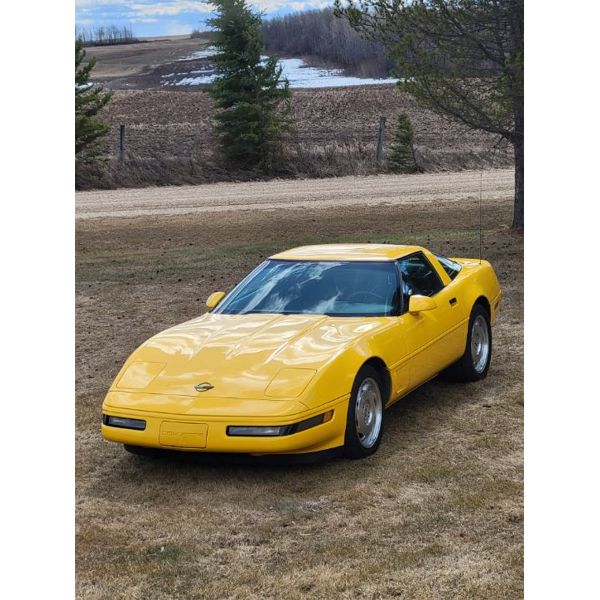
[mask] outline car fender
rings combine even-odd
[[[340,399],[350,395],[356,376],[360,369],[367,361],[375,359],[382,362],[391,378],[388,365],[384,357],[385,353],[380,335],[363,337],[337,355],[320,368],[316,376],[306,390],[301,399],[302,403],[311,409],[326,404],[336,399]],[[389,398],[383,400],[388,403]]]

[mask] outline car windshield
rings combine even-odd
[[[393,314],[398,304],[399,284],[397,271],[394,262],[360,262],[267,260],[258,267],[239,284],[234,289],[215,310],[214,313],[233,314],[262,313],[291,314],[324,314],[332,316],[384,316]]]

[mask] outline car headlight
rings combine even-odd
[[[300,422],[288,425],[278,426],[227,426],[227,435],[232,436],[261,437],[272,437],[283,436],[301,432],[331,420],[333,416],[333,409],[327,412],[310,418]]]
[[[145,389],[165,367],[165,363],[142,362],[132,362],[116,383],[116,389]]]
[[[272,398],[288,398],[300,396],[304,391],[312,380],[316,373],[315,369],[293,368],[285,368],[280,370],[267,387],[265,391],[265,396]]]

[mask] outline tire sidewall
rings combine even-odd
[[[384,396],[381,378],[377,370],[373,367],[369,365],[364,365],[359,371],[353,383],[348,409],[346,428],[345,434],[344,453],[346,457],[355,459],[367,457],[375,453],[379,447],[383,434],[385,419],[385,407],[386,399]],[[382,401],[382,420],[378,438],[371,448],[366,448],[361,444],[357,434],[355,421],[356,415],[356,404],[358,391],[363,381],[368,378],[374,379],[379,389]]]
[[[473,381],[477,381],[485,378],[491,365],[493,347],[492,332],[490,321],[490,317],[486,309],[478,303],[473,308],[470,316],[466,352],[466,358],[471,371],[471,375],[470,379]],[[471,344],[474,321],[478,316],[482,316],[487,327],[489,340],[489,351],[485,367],[482,372],[477,372],[473,364],[473,358],[471,352]]]

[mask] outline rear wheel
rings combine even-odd
[[[447,378],[455,381],[472,382],[480,380],[486,377],[491,362],[492,352],[492,333],[488,311],[480,304],[475,304],[470,316],[467,342],[465,352],[459,361],[449,367],[443,374]]]
[[[378,448],[381,440],[383,429],[384,403],[382,391],[383,387],[379,373],[371,365],[365,365],[360,370],[353,384],[348,411],[345,438],[344,453],[346,457],[355,459],[364,458],[374,453]]]

